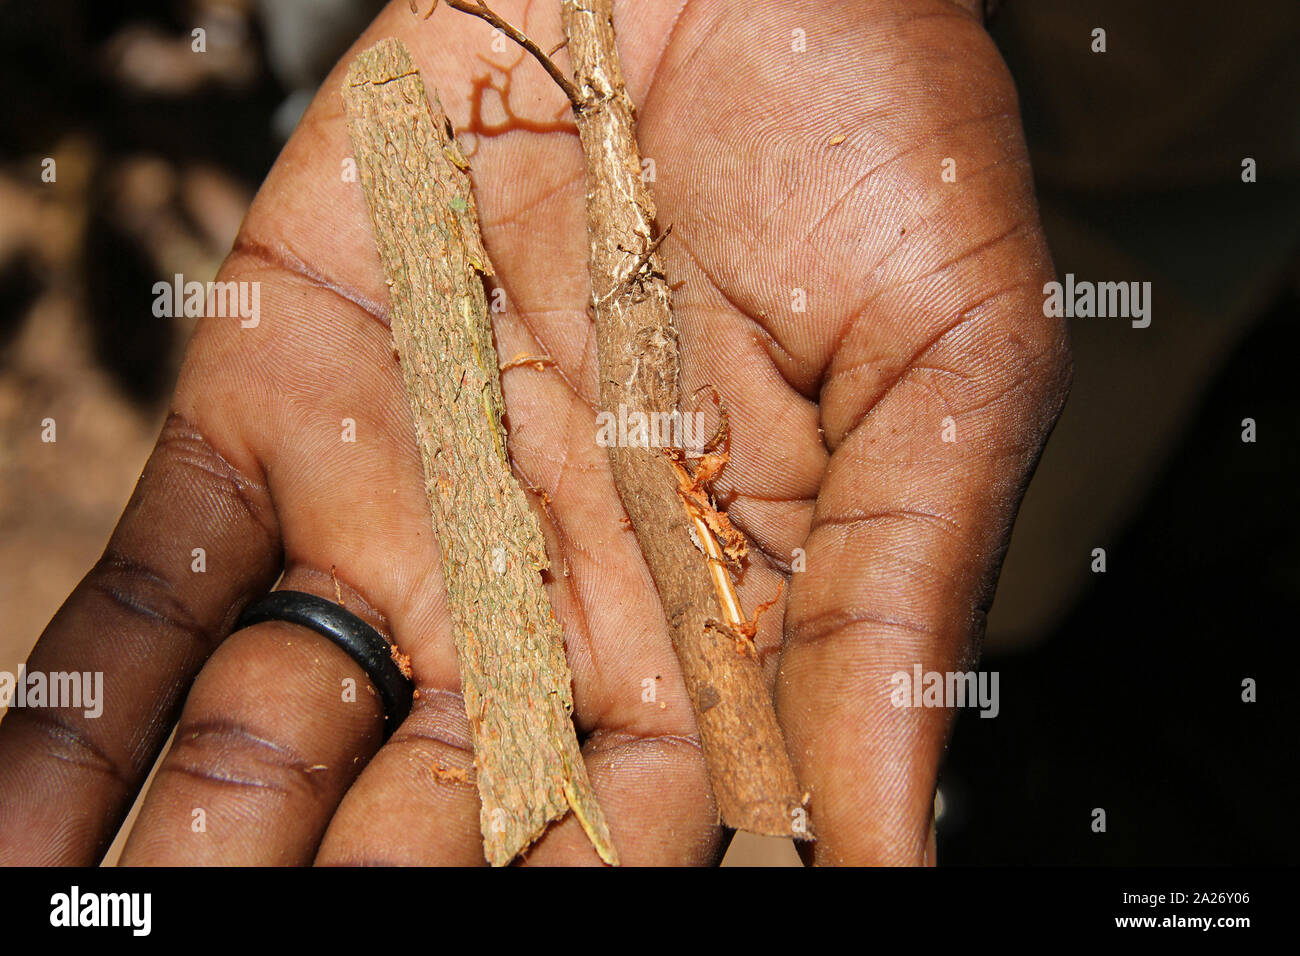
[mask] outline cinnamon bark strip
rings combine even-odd
[[[494,865],[506,864],[538,838],[550,823],[572,809],[603,860],[615,864],[618,858],[590,783],[572,723],[572,690],[561,630],[553,614],[541,576],[548,563],[540,524],[510,468],[502,420],[503,401],[482,277],[493,273],[480,236],[466,160],[435,95],[432,104],[407,50],[399,40],[384,40],[360,54],[349,70],[343,89],[350,133],[390,293],[392,330],[415,422],[434,527],[441,547],[465,704],[472,732],[485,856]]]

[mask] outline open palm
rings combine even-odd
[[[730,412],[733,454],[715,489],[753,547],[739,590],[747,613],[789,580],[788,598],[762,619],[758,640],[797,775],[808,791],[821,862],[919,862],[933,857],[932,800],[952,712],[892,707],[890,674],[969,669],[1020,496],[1069,386],[1065,328],[1041,313],[1041,288],[1050,276],[1010,79],[976,17],[951,0],[809,2],[640,0],[615,6],[620,45],[661,220],[673,232],[662,247],[682,337],[683,395],[712,385]],[[326,84],[261,189],[221,278],[260,282],[260,324],[205,318],[191,345],[162,438],[105,554],[48,626],[27,668],[105,672],[106,702],[99,720],[64,711],[12,710],[0,728],[0,861],[92,863],[110,841],[183,703],[178,730],[123,857],[137,863],[482,863],[477,797],[446,598],[410,413],[387,325],[387,294],[360,185],[341,173],[351,153],[339,90],[342,65]],[[574,675],[576,718],[592,780],[625,863],[710,863],[724,847],[690,710],[652,581],[621,508],[597,433],[597,366],[587,273],[582,157],[573,131],[549,128],[565,100],[534,62],[494,50],[487,25],[444,8],[423,21],[400,0],[357,43],[400,35],[459,128],[469,122],[475,77],[509,65],[515,129],[466,135],[482,226],[505,308],[493,317],[500,357],[547,355],[555,364],[516,365],[503,372],[511,458],[523,483],[545,494],[551,595]],[[385,745],[378,699],[341,700],[340,681],[365,674],[329,641],[287,624],[261,624],[227,637],[240,610],[284,573],[280,586],[341,599],[409,654],[419,692],[412,714]],[[528,856],[535,863],[597,861],[575,820],[553,826]],[[546,49],[560,40],[557,4],[532,3],[525,28]],[[501,1],[496,12],[524,25],[524,4]]]

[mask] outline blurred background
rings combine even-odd
[[[1116,320],[1074,321],[1075,388],[1023,505],[989,622],[982,668],[1001,673],[998,719],[960,718],[939,788],[940,863],[1295,863],[1299,855],[1296,685],[1300,574],[1296,489],[1300,423],[1294,388],[1300,341],[1300,5],[1293,0],[1137,4],[1124,0],[1006,0],[991,26],[1020,90],[1043,216],[1059,275],[1153,283],[1153,323],[1144,330]],[[98,557],[155,440],[192,320],[151,318],[151,284],[179,272],[198,279],[216,273],[254,191],[325,73],[381,5],[375,0],[47,0],[0,3],[0,364],[0,670],[15,671],[67,593]],[[789,844],[745,838],[732,845],[728,863],[795,863]],[[79,470],[63,469],[40,438],[45,417],[85,452]],[[205,30],[206,56],[191,56],[194,28]],[[1258,702],[1241,702],[1244,679],[1258,680]],[[1106,808],[1107,832],[1091,832],[1091,811]],[[41,181],[44,160],[56,161],[57,189]],[[1095,28],[1106,29],[1107,52],[1090,51]],[[1092,572],[1094,548],[1106,549],[1106,573]],[[1244,418],[1256,421],[1257,441],[1242,442]],[[1244,159],[1255,160],[1257,182],[1242,182]]]

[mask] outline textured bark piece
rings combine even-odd
[[[549,823],[572,809],[604,861],[618,862],[589,780],[573,728],[571,682],[561,634],[540,575],[548,565],[541,528],[509,466],[502,422],[503,401],[482,277],[493,271],[481,241],[466,162],[435,95],[432,105],[406,48],[399,40],[384,40],[360,54],[350,68],[343,89],[350,133],[390,292],[392,330],[414,416],[435,531],[440,542],[466,706],[473,736],[485,855],[493,865],[505,865],[541,835]]]
[[[725,620],[706,559],[691,541],[692,522],[679,497],[677,475],[660,449],[610,448],[610,457],[616,485],[658,589],[699,726],[704,753],[720,814],[725,825],[762,834],[811,838],[797,784],[760,667],[751,656],[738,652],[736,639],[719,623]],[[587,164],[587,216],[591,283],[595,306],[602,407],[616,412],[620,404],[645,413],[671,411],[679,402],[678,334],[672,318],[670,292],[654,242],[655,206],[641,174],[641,157],[636,140],[634,108],[624,83],[612,21],[612,0],[562,0],[562,15],[582,106],[574,111]]]

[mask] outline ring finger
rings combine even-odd
[[[292,865],[310,862],[333,811],[354,779],[383,741],[384,707],[363,669],[329,639],[296,624],[275,621],[243,628],[224,642],[201,672],[184,706],[173,743],[160,768],[121,858],[125,865]],[[329,576],[295,567],[286,574],[280,588],[317,593],[333,602],[340,595],[346,608],[385,634],[386,622],[350,590],[324,594]]]

